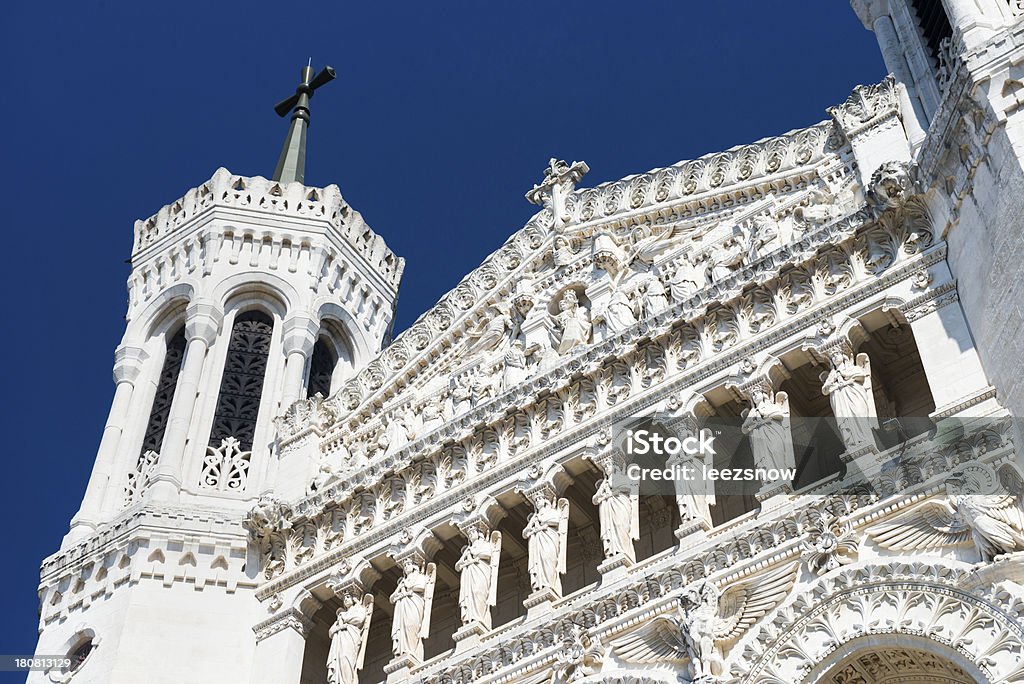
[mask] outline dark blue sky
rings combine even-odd
[[[81,499],[112,394],[112,353],[123,331],[132,225],[210,177],[219,165],[244,175],[271,175],[287,127],[271,106],[291,93],[306,58],[335,66],[339,79],[316,94],[305,178],[310,185],[338,184],[345,197],[407,262],[396,327],[406,327],[534,213],[522,194],[540,179],[549,156],[587,161],[592,169],[581,185],[589,186],[812,124],[857,84],[880,80],[885,72],[875,43],[844,0],[777,0],[773,2],[440,1],[436,2],[293,3],[85,2],[19,3],[6,7],[0,33],[3,107],[2,178],[6,256],[0,275],[6,299],[2,492],[7,523],[0,579],[7,599],[0,627],[0,653],[32,653],[36,639],[38,562],[56,549]]]

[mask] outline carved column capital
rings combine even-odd
[[[304,639],[306,638],[313,627],[313,621],[296,608],[291,607],[259,623],[253,627],[257,643],[286,629],[292,629]]]
[[[127,382],[134,385],[141,371],[145,361],[150,357],[143,347],[121,344],[115,352],[115,361],[113,371],[113,376],[115,383]]]
[[[315,318],[306,314],[295,314],[286,318],[282,326],[283,334],[283,348],[286,355],[296,352],[301,353],[305,359],[309,357],[315,344],[320,331],[320,322]]]
[[[217,305],[211,302],[195,301],[190,304],[186,310],[186,335],[189,341],[200,339],[208,346],[212,344],[221,330],[224,316],[223,310]]]

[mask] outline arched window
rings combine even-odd
[[[273,330],[273,321],[267,314],[257,311],[250,311],[238,315],[233,324],[215,412],[213,427],[210,435],[209,446],[214,449],[220,448],[223,440],[231,438],[237,440],[239,451],[250,451],[254,440],[255,429],[268,361],[271,338]]]
[[[309,377],[307,389],[307,398],[312,398],[318,393],[324,397],[329,397],[331,389],[332,379],[337,359],[330,345],[324,338],[320,338],[314,346],[310,364]]]
[[[156,468],[180,371],[187,343],[184,326],[178,332],[167,340],[164,360],[141,448],[134,469],[128,474],[125,486],[123,506],[128,506],[137,501],[140,494],[148,485],[150,479]]]
[[[160,376],[157,382],[157,386],[140,454],[144,454],[151,450],[159,453],[162,443],[180,370],[182,365],[186,346],[185,329],[181,328],[175,335],[168,339],[166,347],[166,352]]]
[[[945,9],[942,0],[911,0],[911,6],[918,22],[930,56],[934,60],[938,63],[941,46],[944,40],[951,38],[953,32]]]

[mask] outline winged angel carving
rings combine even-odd
[[[613,642],[613,649],[620,658],[628,662],[689,664],[691,679],[696,682],[724,674],[724,649],[736,642],[747,630],[784,600],[792,588],[796,578],[798,564],[791,564],[749,580],[731,586],[722,591],[710,580],[701,580],[689,585],[680,596],[676,614],[658,617],[643,627]]]
[[[911,509],[891,522],[883,523],[868,531],[876,542],[885,549],[910,550],[962,545],[973,542],[983,561],[988,562],[999,556],[1024,550],[1024,511],[1019,480],[1011,485],[1011,491],[980,494],[971,493],[965,474],[955,473],[946,480],[948,499],[941,501],[928,501]]]

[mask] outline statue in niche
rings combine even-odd
[[[786,392],[772,392],[754,388],[750,395],[751,407],[743,411],[742,416],[744,420],[741,427],[743,433],[749,436],[756,468],[776,469],[795,468],[795,462],[790,435],[788,396]]]
[[[522,341],[517,339],[512,342],[510,347],[503,357],[502,390],[507,391],[517,386],[523,382],[527,376],[527,355]]]
[[[619,555],[624,555],[631,561],[635,561],[635,552],[632,541],[639,539],[639,517],[637,495],[628,484],[614,485],[610,476],[599,481],[597,489],[592,501],[598,507],[601,535],[605,557],[609,559]]]
[[[460,559],[456,562],[455,570],[461,573],[460,578],[459,605],[461,610],[461,618],[464,626],[474,622],[479,622],[489,629],[491,622],[489,607],[496,605],[496,593],[501,547],[501,532],[493,531],[488,537],[478,525],[472,525],[466,532],[469,543],[464,547]]]
[[[855,360],[841,350],[835,350],[829,356],[832,367],[830,371],[821,373],[822,393],[828,396],[844,443],[849,451],[868,445],[874,445],[872,428],[876,426],[876,416],[871,377],[870,359],[866,353],[858,353]]]
[[[567,498],[558,499],[557,505],[545,495],[541,495],[536,498],[534,512],[530,514],[522,535],[528,540],[528,568],[531,584],[534,591],[551,590],[560,596],[561,592],[560,574],[565,572],[569,506]]]
[[[578,296],[574,290],[568,289],[562,296],[558,304],[559,312],[555,317],[555,327],[561,331],[557,348],[557,352],[563,355],[578,347],[588,343],[591,331],[591,324],[586,310],[579,305]]]
[[[639,287],[639,291],[641,295],[641,318],[647,318],[655,316],[669,308],[670,304],[665,286],[656,275],[652,274],[640,282]]]
[[[393,641],[393,652],[396,657],[411,656],[418,660],[423,660],[423,640],[429,632],[430,612],[436,575],[436,564],[428,563],[425,570],[413,558],[408,558],[402,562],[403,575],[390,599],[394,607],[391,633]]]
[[[610,334],[616,334],[627,329],[637,322],[637,308],[631,298],[629,288],[621,284],[616,284],[602,314],[596,318],[594,322],[603,321]]]
[[[692,479],[677,478],[674,482],[676,502],[679,512],[682,527],[687,528],[696,525],[710,530],[712,522],[710,507],[716,503],[714,492],[713,481],[709,480],[702,476],[702,463],[692,456],[688,456],[680,452],[669,457],[666,462],[667,467],[679,466],[688,468],[694,475]]]
[[[369,627],[373,611],[373,596],[368,593],[363,596],[362,601],[357,601],[353,595],[347,592],[342,597],[342,607],[336,612],[336,621],[328,632],[331,642],[327,664],[327,684],[358,684],[358,673],[363,665],[368,638]]]

